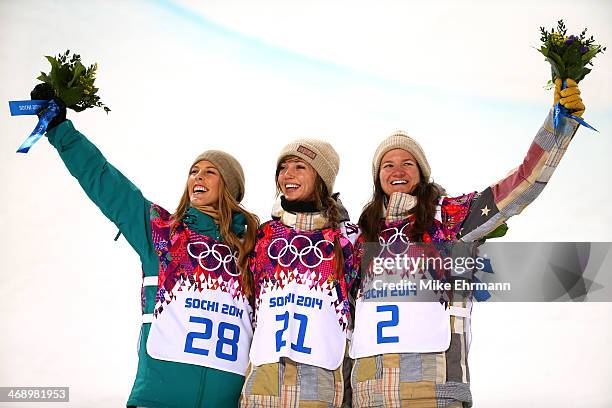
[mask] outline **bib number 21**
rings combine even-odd
[[[290,345],[291,349],[295,351],[307,354],[311,354],[312,348],[304,346],[306,332],[308,321],[308,316],[300,313],[293,313],[293,319],[299,321],[298,335],[297,342]],[[284,312],[286,313],[276,315],[276,321],[282,322],[283,325],[281,329],[277,331],[275,336],[276,344],[276,351],[279,352],[283,346],[286,346],[286,341],[282,338],[289,325],[289,312]]]

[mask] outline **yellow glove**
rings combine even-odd
[[[558,101],[565,107],[570,110],[572,115],[581,117],[585,111],[585,107],[580,96],[580,91],[576,82],[571,79],[567,79],[566,82],[567,87],[561,91],[562,80],[558,78],[555,81],[554,106]]]
[[[556,106],[556,105],[560,98],[560,93],[561,89],[562,81],[560,78],[556,78],[554,82],[555,87],[554,88],[554,96],[553,107]]]

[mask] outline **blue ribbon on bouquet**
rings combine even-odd
[[[491,296],[490,292],[485,289],[473,289],[473,295],[476,300],[480,302],[487,301]],[[483,262],[483,268],[478,271],[488,273],[494,273],[491,262],[490,258],[481,258]],[[478,283],[483,282],[479,278],[474,275],[472,277],[473,282]]]
[[[42,113],[39,117],[39,120],[36,126],[29,136],[24,141],[17,150],[18,153],[27,153],[32,146],[44,135],[51,120],[60,113],[60,108],[54,100],[28,100],[26,101],[9,101],[11,116],[32,115],[37,115],[42,109]]]
[[[576,116],[571,115],[570,110],[564,106],[558,101],[554,108],[553,118],[553,122],[555,130],[558,128],[561,117],[566,117],[574,120],[579,123],[579,124],[598,132],[599,131],[587,123],[581,118]],[[567,87],[566,80],[563,80],[561,90],[566,89]]]

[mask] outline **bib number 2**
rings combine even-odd
[[[377,322],[377,344],[392,343],[399,343],[399,336],[383,336],[383,328],[394,327],[399,324],[399,309],[397,305],[380,305],[375,308],[377,313],[391,312],[391,316],[390,320],[385,320]]]

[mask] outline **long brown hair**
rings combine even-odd
[[[249,212],[241,206],[228,190],[222,176],[219,179],[219,197],[217,203],[217,208],[219,216],[218,225],[222,237],[232,250],[237,251],[237,266],[241,272],[242,284],[243,292],[247,298],[251,298],[254,294],[254,283],[251,271],[249,270],[248,259],[255,246],[259,220],[257,216]],[[175,231],[177,226],[181,223],[185,214],[190,206],[189,190],[186,186],[177,208],[172,218],[171,234]],[[240,238],[231,228],[234,213],[239,213],[245,216],[247,224],[245,234]]]
[[[336,203],[323,180],[317,172],[314,187],[314,203],[316,207],[327,220],[327,228],[340,229],[340,213]],[[338,237],[334,238],[334,263],[335,277],[338,281],[343,277],[344,261],[344,257]],[[281,170],[281,165],[290,159],[296,159],[303,161],[302,159],[296,156],[288,156],[281,161],[277,167],[275,177],[275,182],[277,190],[277,194],[281,194],[281,190],[278,181],[278,176]]]
[[[406,216],[413,214],[415,215],[414,223],[409,232],[409,239],[413,242],[422,242],[424,233],[432,226],[435,217],[437,206],[441,196],[444,192],[442,188],[433,182],[426,182],[419,166],[420,180],[412,193],[417,199],[417,203],[415,207],[405,213]],[[382,188],[378,174],[374,183],[374,191],[370,202],[365,206],[359,219],[358,224],[362,231],[367,242],[378,242],[378,236],[381,230],[381,220],[384,216],[384,207],[387,197]]]

